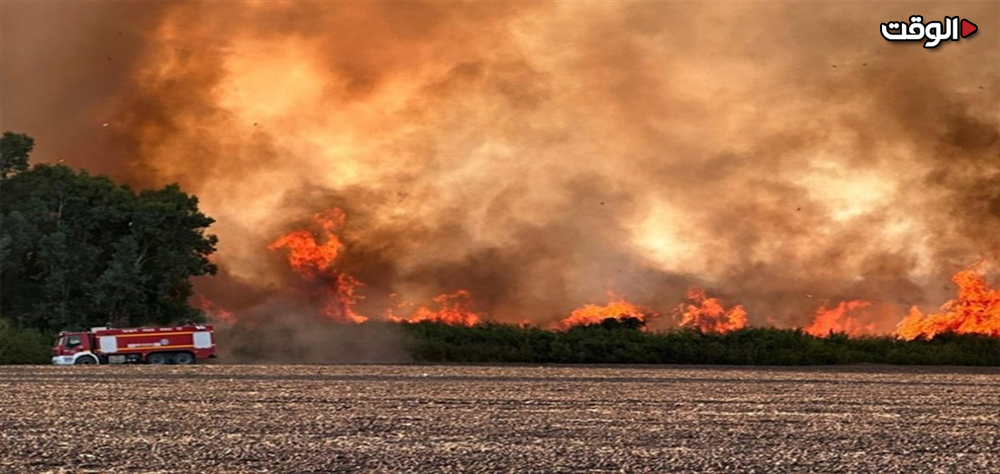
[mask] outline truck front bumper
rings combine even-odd
[[[52,363],[56,365],[74,365],[74,357],[70,355],[71,356],[56,356],[52,357]]]

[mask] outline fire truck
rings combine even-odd
[[[53,363],[59,365],[148,363],[153,364],[177,364],[182,365],[193,364],[202,359],[215,358],[216,354],[213,327],[209,325],[186,324],[174,327],[140,328],[119,328],[97,327],[87,332],[61,332],[53,350]]]

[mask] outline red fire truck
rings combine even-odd
[[[64,332],[60,334],[53,351],[53,363],[58,365],[146,363],[153,364],[194,364],[197,360],[216,357],[213,327],[209,325],[186,324],[175,327],[143,328],[109,328],[103,327],[93,328],[87,332]]]

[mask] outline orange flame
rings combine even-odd
[[[971,268],[955,274],[951,279],[959,288],[958,298],[950,300],[940,307],[941,313],[924,315],[916,307],[912,307],[908,316],[897,325],[896,337],[905,340],[913,340],[919,338],[931,339],[939,334],[950,332],[960,334],[981,334],[1000,338],[1000,290],[991,288],[980,274]]]
[[[328,299],[324,309],[324,314],[328,317],[342,322],[355,323],[362,323],[368,320],[368,318],[357,313],[354,308],[358,300],[363,299],[364,295],[359,295],[356,291],[358,287],[364,286],[360,281],[349,275],[344,273],[337,273],[332,298]]]
[[[340,208],[333,208],[323,213],[315,214],[314,221],[321,230],[322,243],[318,243],[315,235],[311,231],[304,229],[294,230],[279,238],[267,248],[273,251],[282,248],[288,248],[287,260],[290,266],[304,279],[315,280],[324,277],[333,279],[331,294],[325,296],[325,301],[322,312],[329,318],[347,323],[364,323],[368,318],[357,313],[354,308],[358,300],[364,298],[356,292],[358,287],[363,286],[361,282],[345,273],[334,271],[333,266],[344,246],[336,233],[345,223],[346,215]]]
[[[199,294],[193,297],[192,304],[203,311],[208,317],[214,321],[229,324],[235,323],[237,319],[235,313],[220,307],[203,295]]]
[[[818,337],[828,337],[833,334],[837,333],[855,337],[865,334],[871,334],[875,332],[875,327],[874,323],[863,325],[858,319],[847,314],[852,311],[870,306],[870,302],[862,300],[854,300],[845,302],[841,302],[834,308],[828,309],[824,306],[819,308],[811,325],[803,329],[806,333]]]
[[[293,231],[279,238],[267,248],[271,250],[275,250],[286,247],[289,251],[287,255],[288,262],[298,273],[314,275],[328,271],[338,256],[343,246],[335,231],[342,227],[346,218],[344,212],[338,208],[334,208],[324,213],[316,214],[314,220],[322,230],[323,243],[319,244],[311,231],[303,229]]]
[[[727,311],[718,299],[707,297],[704,289],[692,286],[687,292],[687,298],[695,304],[682,304],[676,309],[681,315],[680,327],[694,328],[707,333],[724,333],[746,327],[748,322],[746,312],[741,305],[735,305]]]
[[[623,297],[619,297],[603,306],[592,304],[587,304],[571,312],[569,316],[561,320],[554,324],[554,328],[565,330],[575,326],[595,324],[609,318],[620,320],[627,318],[636,318],[644,322],[650,313],[646,309],[633,303],[626,301]]]
[[[470,293],[462,289],[452,293],[438,295],[432,299],[438,309],[431,309],[426,306],[422,306],[408,316],[403,317],[395,316],[391,307],[386,313],[386,319],[395,322],[403,322],[414,323],[426,321],[443,323],[453,325],[473,326],[481,322],[481,317],[470,309],[472,301]],[[396,307],[405,307],[411,305],[401,304]]]

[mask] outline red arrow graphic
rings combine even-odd
[[[977,25],[965,19],[962,19],[961,24],[961,37],[965,38],[975,33],[978,29]]]

